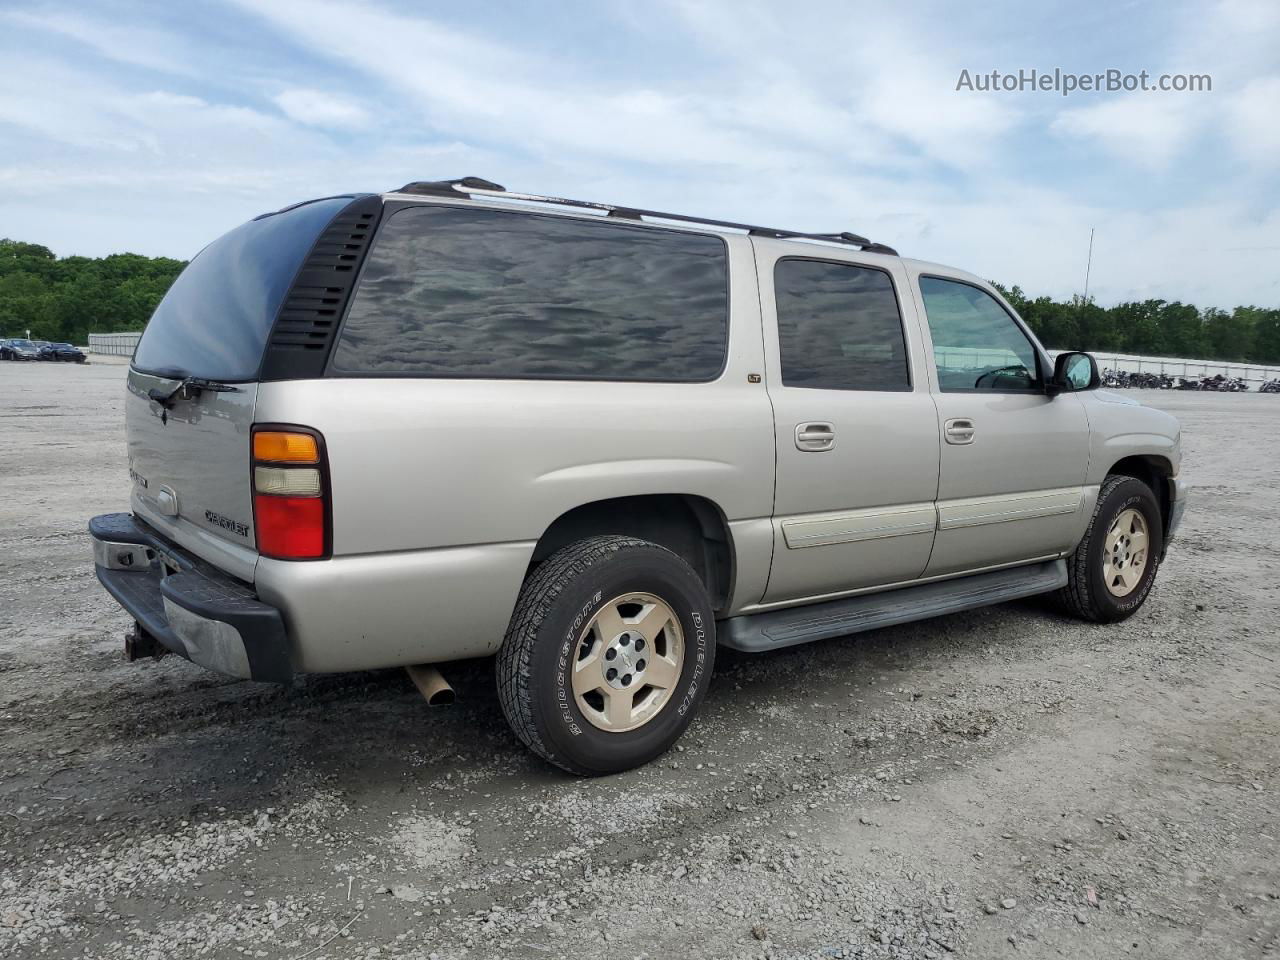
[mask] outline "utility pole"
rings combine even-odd
[[[1090,234],[1084,288],[1084,294],[1083,298],[1086,303],[1088,300],[1088,293],[1091,265],[1092,250],[1094,235],[1094,228],[1091,227]]]

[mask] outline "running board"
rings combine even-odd
[[[911,622],[1041,594],[1065,586],[1068,580],[1066,560],[1059,560],[834,600],[820,603],[731,618],[717,623],[718,643],[743,652],[761,652]]]

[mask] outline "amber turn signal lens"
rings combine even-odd
[[[316,438],[308,434],[277,431],[263,431],[253,434],[253,449],[254,459],[260,462],[313,464],[320,462]]]

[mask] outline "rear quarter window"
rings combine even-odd
[[[728,273],[726,247],[720,237],[543,215],[439,206],[404,207],[382,223],[371,250],[330,363],[330,372],[338,375],[700,382],[715,379],[724,367],[728,332]]]

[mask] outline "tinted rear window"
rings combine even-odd
[[[850,264],[815,260],[783,259],[775,267],[775,290],[783,383],[788,386],[840,390],[906,391],[911,389],[902,321],[892,281],[884,270]]]
[[[382,223],[331,360],[331,371],[346,375],[399,375],[434,377],[588,379],[651,381],[707,381],[719,376],[726,356],[728,317],[728,275],[725,243],[717,237],[543,215],[435,206],[405,207]]]
[[[266,341],[279,307],[316,238],[338,211],[351,202],[352,197],[338,197],[309,203],[241,225],[204,248],[180,274],[149,320],[134,356],[134,367],[149,372],[179,371],[214,380],[253,380],[257,377]]]

